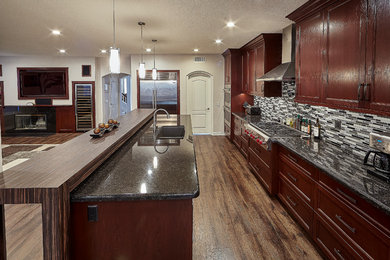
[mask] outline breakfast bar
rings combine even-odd
[[[4,204],[39,204],[42,212],[43,252],[44,259],[70,259],[70,227],[71,211],[70,194],[74,190],[119,149],[134,136],[137,132],[144,131],[150,128],[154,109],[137,109],[123,116],[119,117],[120,127],[106,134],[100,138],[91,138],[92,130],[73,139],[47,152],[39,154],[31,159],[2,173],[0,177],[1,230],[0,235],[1,259],[7,259],[4,218]],[[191,164],[191,177],[193,181],[190,185],[192,190],[187,196],[190,200],[198,195],[198,186],[196,168],[194,164],[194,154],[191,142],[193,164]],[[74,200],[89,200],[90,198],[83,193],[84,188],[75,193]],[[132,181],[130,177],[123,180],[131,187]],[[105,199],[104,195],[100,193],[99,201]],[[89,179],[93,181],[100,178],[101,174],[95,178]],[[164,195],[169,197],[170,189]],[[190,128],[187,133],[192,133]],[[125,177],[117,175],[120,178]]]

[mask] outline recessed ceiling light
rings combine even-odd
[[[103,49],[102,48],[101,53],[105,53],[103,54],[107,53],[107,50]]]
[[[193,49],[194,52],[199,52],[199,49]]]
[[[231,28],[235,26],[235,23],[231,21],[230,21],[226,24],[228,28],[229,26]]]
[[[147,52],[151,52],[152,51],[151,48],[147,48],[146,51]]]
[[[215,43],[220,44],[222,43],[222,40],[221,39],[217,39],[216,38]]]
[[[55,35],[61,35],[61,32],[58,30],[52,30],[52,34]]]
[[[59,52],[62,54],[66,53],[66,50],[64,49],[59,49]]]

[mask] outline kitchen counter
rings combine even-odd
[[[300,156],[340,183],[356,193],[376,207],[383,210],[390,216],[390,184],[367,172],[367,168],[363,164],[363,158],[352,154],[351,152],[344,150],[324,140],[318,142],[313,140],[305,140],[299,137],[289,137],[285,138],[273,138],[272,141],[277,143]]]
[[[367,168],[363,164],[363,158],[341,148],[325,140],[318,141],[302,139],[300,136],[285,135],[286,131],[280,131],[283,132],[283,136],[277,135],[271,136],[270,141],[278,144],[297,154],[343,185],[359,195],[374,206],[382,210],[390,216],[390,184],[377,177],[367,173]],[[235,113],[235,115],[246,121],[254,127],[264,131],[269,130],[260,128],[264,122],[257,118],[248,117],[245,114]],[[279,128],[285,128],[288,126],[280,125]],[[287,131],[293,133],[298,131]],[[278,131],[274,131],[276,134]]]
[[[71,193],[71,201],[74,202],[122,200],[150,200],[183,199],[194,198],[199,195],[199,186],[198,182],[194,149],[192,141],[192,129],[190,116],[179,116],[175,122],[168,120],[165,123],[185,126],[185,134],[184,139],[174,140],[175,139],[160,140],[158,145],[154,145],[152,120],[148,123],[122,146],[93,173]],[[162,125],[159,119],[157,125]]]

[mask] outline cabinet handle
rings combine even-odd
[[[364,95],[364,99],[367,101],[371,100],[370,99],[370,92],[366,90],[368,90],[370,86],[370,84],[365,83],[364,86],[364,91],[363,89]]]
[[[334,251],[338,257],[342,260],[346,259],[342,256],[342,255],[340,250],[335,248],[334,247]]]
[[[361,88],[364,84],[363,83],[359,83],[358,86],[358,101],[362,100],[361,99]]]
[[[338,220],[353,233],[355,234],[356,230],[356,229],[347,224],[342,218],[341,216],[336,214],[337,215],[335,215]]]
[[[343,196],[344,197],[351,202],[355,204],[357,204],[357,201],[353,198],[342,191],[338,188],[337,187],[337,192]]]
[[[295,162],[296,163],[297,163],[297,159],[289,154],[287,154],[288,158]]]
[[[289,172],[286,174],[295,182],[297,182],[297,179]]]
[[[290,198],[290,196],[287,195],[287,198],[294,208],[297,204]]]

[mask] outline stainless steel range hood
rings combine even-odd
[[[261,77],[256,79],[256,81],[295,81],[295,24],[293,24],[283,29],[283,34],[282,61],[283,63],[268,72]]]

